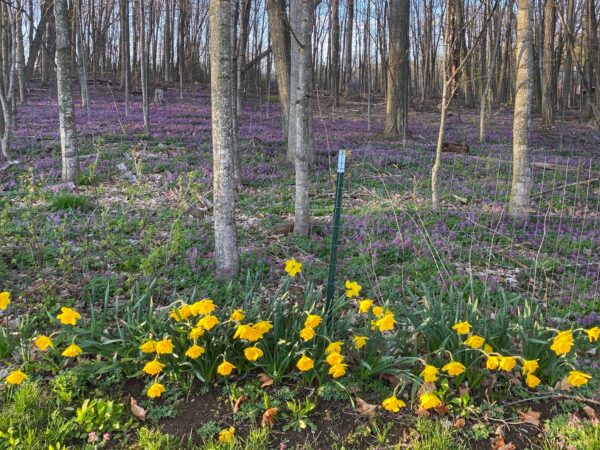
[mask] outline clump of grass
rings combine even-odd
[[[68,193],[59,193],[51,198],[50,203],[50,207],[53,211],[76,210],[82,210],[89,209],[91,206],[90,200],[86,197],[74,194]]]

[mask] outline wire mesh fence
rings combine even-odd
[[[529,220],[515,220],[509,216],[507,207],[511,189],[512,163],[510,159],[496,156],[445,155],[440,178],[442,205],[438,211],[431,210],[429,199],[431,184],[429,176],[434,154],[426,151],[364,149],[352,153],[356,170],[351,168],[347,177],[339,263],[340,273],[350,273],[362,254],[376,285],[379,273],[393,266],[399,275],[397,290],[403,292],[405,287],[419,282],[419,270],[404,271],[417,259],[421,265],[431,265],[424,272],[433,273],[440,284],[450,283],[455,274],[484,282],[493,289],[502,288],[534,298],[544,305],[551,301],[557,301],[568,309],[577,302],[592,311],[596,311],[600,292],[600,165],[591,158],[573,157],[542,157],[533,159]],[[328,234],[329,223],[324,219],[323,233]]]

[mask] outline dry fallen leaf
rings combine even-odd
[[[566,391],[570,391],[572,388],[572,387],[567,381],[567,377],[564,377],[563,379],[556,383],[555,389]]]
[[[443,416],[444,415],[448,412],[448,409],[446,405],[445,404],[441,404],[434,408],[434,409],[438,414]]]
[[[523,421],[523,423],[526,423],[531,424],[535,426],[539,426],[540,424],[540,420],[541,413],[540,413],[529,408],[526,412],[519,411],[519,413]]]
[[[584,412],[587,416],[593,423],[597,423],[599,419],[598,418],[594,409],[589,406],[586,406],[582,408]]]
[[[263,388],[273,385],[274,382],[272,378],[270,378],[267,374],[263,373],[258,374],[258,378],[261,384],[260,387]]]
[[[359,414],[369,416],[374,416],[377,405],[370,404],[365,401],[362,399],[357,397],[356,400],[356,410]]]
[[[416,415],[418,416],[425,417],[429,417],[431,414],[428,410],[420,406],[415,410]]]
[[[233,408],[233,414],[236,414],[239,410],[242,403],[248,399],[249,398],[245,395],[241,395],[236,401]]]
[[[142,421],[144,421],[146,417],[147,412],[143,407],[139,406],[137,400],[132,397],[130,399],[130,405],[132,414],[137,418]]]
[[[514,444],[510,443],[506,443],[504,437],[500,436],[498,436],[492,440],[491,447],[492,450],[516,450],[516,448]]]
[[[465,426],[465,419],[462,417],[460,417],[455,420],[454,425],[453,423],[454,428],[461,429]]]
[[[261,424],[261,427],[267,426],[272,427],[274,424],[276,416],[278,409],[274,407],[267,410],[263,413]]]
[[[391,387],[395,387],[400,383],[400,379],[396,376],[388,374],[385,374],[381,376],[382,379],[388,383]]]

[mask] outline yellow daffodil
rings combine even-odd
[[[161,354],[169,354],[173,353],[174,349],[174,346],[171,340],[172,339],[164,339],[155,343],[155,349],[156,353]]]
[[[61,307],[61,313],[57,315],[57,318],[62,324],[74,326],[81,316],[78,312],[68,307]]]
[[[344,356],[339,353],[335,352],[329,354],[326,358],[326,362],[331,366],[339,364],[343,362],[344,360]]]
[[[255,325],[243,324],[238,326],[234,335],[234,338],[244,339],[251,342],[255,342],[259,340],[262,336],[261,332],[257,329]]]
[[[468,334],[470,331],[472,326],[469,322],[463,321],[465,322],[460,322],[455,324],[452,328],[457,334],[461,335]]]
[[[467,338],[464,342],[465,345],[474,349],[478,349],[482,347],[484,343],[484,338],[480,336],[476,335],[472,335]]]
[[[493,351],[493,349],[491,345],[487,344],[485,344],[483,350],[486,354],[492,353]]]
[[[189,357],[191,359],[196,359],[198,358],[205,353],[205,349],[201,346],[195,344],[190,347],[189,347],[185,353],[185,356]]]
[[[592,377],[591,375],[576,370],[572,370],[569,374],[567,378],[567,383],[574,387],[578,387],[586,384]]]
[[[393,330],[396,322],[394,315],[391,311],[387,311],[384,315],[375,322],[376,327],[382,332],[389,331]]]
[[[539,368],[539,360],[524,360],[523,363],[522,368],[523,375],[532,374]]]
[[[218,441],[222,443],[230,443],[233,441],[235,433],[235,428],[233,427],[228,427],[230,428],[223,429],[219,432]]]
[[[455,361],[451,361],[442,367],[443,371],[448,373],[451,376],[456,376],[461,374],[465,372],[465,367],[464,365],[460,363]]]
[[[28,379],[28,377],[22,370],[18,369],[8,374],[4,380],[7,384],[15,385],[19,385],[20,384],[24,381]]]
[[[295,259],[293,258],[288,260],[285,263],[285,271],[289,276],[293,278],[294,277],[299,273],[301,272],[302,264]]]
[[[82,349],[74,343],[73,343],[67,347],[62,353],[62,356],[70,358],[74,358],[78,356],[78,355],[82,353]]]
[[[219,321],[217,317],[213,315],[206,315],[206,316],[200,319],[197,324],[197,327],[200,327],[207,331],[211,330],[214,327],[219,323]]]
[[[165,366],[165,365],[156,359],[146,363],[143,369],[143,370],[146,374],[154,376],[155,375],[159,374]]]
[[[40,335],[42,336],[37,337],[34,342],[37,348],[38,348],[42,351],[46,351],[49,348],[53,348],[54,346],[52,339],[49,337],[44,335]]]
[[[535,375],[531,373],[530,373],[526,375],[525,381],[526,385],[531,388],[535,388],[541,383],[541,379],[539,378]]]
[[[500,370],[504,371],[509,372],[514,368],[516,364],[516,360],[514,357],[510,356],[504,356],[500,358],[499,366]]]
[[[368,313],[368,312],[371,308],[373,305],[373,300],[369,299],[367,299],[359,301],[359,313],[364,314]]]
[[[488,370],[497,370],[500,365],[500,357],[495,355],[489,355],[487,358],[486,362],[486,366]]]
[[[176,310],[172,311],[171,310],[170,317],[172,318],[177,322],[188,319],[193,313],[191,306],[187,304],[185,304]]]
[[[304,325],[305,327],[310,328],[315,328],[320,324],[322,319],[319,315],[309,314],[306,319]]]
[[[438,375],[439,371],[438,368],[432,365],[431,365],[426,364],[424,368],[420,375],[424,378],[423,379],[426,383],[430,383],[435,382],[438,380]]]
[[[420,406],[425,409],[428,409],[435,408],[440,405],[441,405],[441,399],[434,393],[423,393],[420,397]]]
[[[357,335],[353,337],[353,339],[354,345],[356,349],[360,349],[364,347],[366,345],[368,338],[368,337],[360,335]]]
[[[268,332],[273,328],[273,325],[268,321],[260,321],[253,325],[253,328],[259,332],[261,336],[261,337]]]
[[[313,328],[307,327],[301,330],[299,334],[301,338],[305,341],[309,341],[309,340],[313,339],[316,334]]]
[[[600,327],[595,327],[585,330],[588,337],[590,343],[598,341],[599,338],[600,340]]]
[[[161,384],[157,382],[154,382],[148,389],[146,393],[149,398],[157,398],[161,396],[165,391],[165,387]]]
[[[334,378],[336,378],[336,379],[341,377],[346,373],[346,369],[347,365],[342,363],[340,363],[331,366],[328,373]]]
[[[254,347],[249,347],[244,349],[244,354],[247,360],[251,361],[255,361],[262,357],[264,353],[263,352],[260,348],[253,346]]]
[[[571,330],[567,330],[559,333],[556,335],[550,348],[553,351],[558,355],[565,355],[569,353],[574,343],[573,335]]]
[[[144,353],[154,353],[156,350],[156,343],[158,343],[154,340],[149,340],[140,345],[139,349]]]
[[[343,344],[343,342],[339,341],[334,341],[336,342],[332,342],[326,347],[325,352],[326,356],[327,355],[331,353],[341,353]]]
[[[358,283],[354,281],[345,280],[346,295],[349,298],[357,297],[362,289],[362,286]]]
[[[237,309],[233,311],[230,317],[230,320],[237,322],[240,322],[244,320],[245,319],[245,315],[243,311],[241,309]]]
[[[388,398],[387,398],[382,401],[382,407],[388,411],[396,413],[400,411],[400,409],[405,407],[406,405],[404,401],[400,399],[399,400],[396,396],[392,396]]]
[[[298,361],[296,366],[300,371],[305,372],[311,370],[314,366],[314,361],[309,357],[305,355],[303,355]]]
[[[213,300],[209,299],[204,299],[199,301],[198,301],[191,305],[191,311],[194,316],[203,315],[208,315],[212,313],[216,309],[216,305],[214,304]]]
[[[384,308],[381,306],[373,306],[372,308],[372,312],[375,317],[380,318],[384,313]]]
[[[204,328],[200,327],[195,327],[191,329],[188,335],[189,338],[193,340],[195,340],[202,336],[205,332]]]
[[[227,361],[225,361],[219,365],[217,369],[217,373],[220,375],[225,376],[229,376],[236,367],[231,363]]]
[[[7,309],[8,305],[11,303],[10,294],[8,291],[2,291],[4,292],[0,292],[0,310],[3,310]]]

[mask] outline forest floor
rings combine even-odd
[[[329,97],[318,94],[315,100],[315,160],[311,191],[312,230],[307,238],[290,233],[293,216],[294,168],[287,163],[277,98],[249,99],[239,125],[243,177],[236,210],[242,271],[240,281],[226,286],[213,278],[211,122],[209,89],[197,86],[186,88],[182,101],[177,90],[167,90],[164,106],[151,106],[151,134],[143,133],[140,98],[134,96],[126,118],[121,93],[103,85],[92,89],[89,114],[78,105],[76,112],[82,172],[76,187],[60,183],[60,149],[55,94],[41,87],[33,88],[27,104],[19,107],[14,143],[15,164],[0,163],[0,288],[13,292],[13,311],[0,311],[0,319],[9,324],[18,315],[57,310],[65,299],[81,311],[107,297],[128,298],[133,292],[151,290],[154,303],[162,306],[197,293],[210,298],[243,298],[249,288],[269,293],[281,275],[283,261],[293,257],[303,261],[303,276],[315,281],[315,290],[322,295],[328,268],[337,150],[348,149],[337,281],[356,278],[373,297],[410,310],[426,296],[457,292],[486,301],[491,311],[508,297],[528,300],[549,325],[600,326],[600,135],[571,109],[552,128],[542,127],[538,116],[534,117],[531,136],[534,181],[530,221],[520,223],[507,218],[506,205],[510,191],[512,111],[510,107],[494,108],[485,143],[480,143],[478,110],[451,109],[445,141],[469,144],[469,154],[444,154],[441,176],[442,211],[430,210],[430,173],[440,114],[430,105],[417,106],[409,115],[409,137],[406,142],[382,137],[384,106],[379,99],[373,106],[372,127],[367,122],[367,103],[357,98],[333,110]],[[523,392],[509,387],[508,401],[486,401],[421,415],[379,413],[375,418],[357,413],[351,402],[330,387],[320,391],[316,412],[312,414],[316,432],[284,430],[278,424],[265,438],[256,427],[261,413],[262,391],[255,380],[239,379],[247,393],[238,430],[249,436],[245,448],[495,448],[589,448],[590,435],[600,447],[600,428],[593,409],[578,396],[544,395],[540,400],[520,398]],[[208,390],[166,399],[154,416],[166,435],[128,435],[121,443],[154,449],[143,440],[163,442],[164,448],[178,448],[183,439],[200,445],[231,416],[231,390],[212,387]],[[143,385],[133,380],[107,390],[119,398],[140,397]],[[294,385],[281,384],[272,395],[284,402],[301,394]],[[599,375],[596,351],[578,355],[582,365]],[[600,402],[599,382],[596,376],[583,392],[587,398]],[[376,402],[385,382],[373,382],[364,398]],[[542,414],[531,419],[520,414],[529,408]]]

